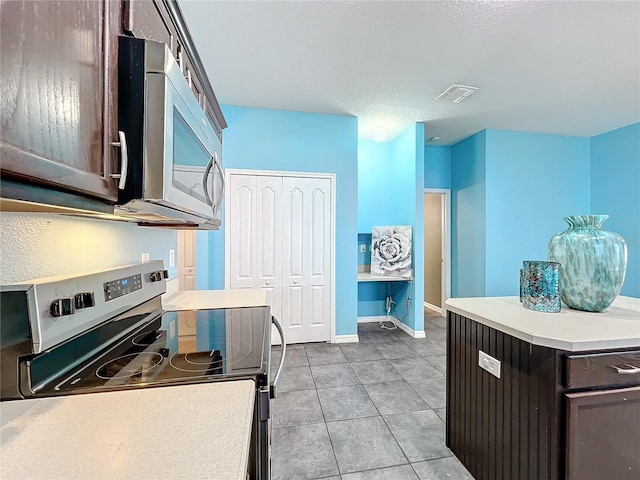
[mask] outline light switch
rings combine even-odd
[[[501,372],[501,362],[485,353],[479,349],[479,366],[493,375],[498,378],[500,378]]]
[[[149,262],[149,253],[147,252],[143,252],[141,256],[141,261],[142,263],[146,263]]]
[[[175,249],[170,249],[169,252],[169,267],[174,267],[175,265]]]

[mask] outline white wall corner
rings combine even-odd
[[[357,343],[359,342],[359,338],[357,334],[353,335],[337,335],[335,336],[334,343]]]

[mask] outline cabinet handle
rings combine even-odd
[[[119,179],[118,189],[123,190],[126,184],[128,169],[128,153],[125,133],[122,131],[118,131],[119,142],[110,142],[110,146],[119,147],[121,151],[121,165],[120,174],[112,174],[111,177],[114,178]]]
[[[625,364],[627,365],[618,366],[612,365],[613,368],[620,374],[636,374],[640,373],[640,368],[630,364]],[[621,368],[623,367],[631,367],[629,368]]]

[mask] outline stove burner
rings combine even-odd
[[[176,353],[171,357],[170,362],[171,366],[177,370],[187,372],[202,372],[200,373],[217,372],[222,373],[223,361],[220,351],[215,349],[210,352],[189,352],[184,354]]]
[[[153,352],[141,352],[143,353],[125,355],[109,361],[99,367],[96,371],[96,375],[100,378],[108,380],[119,378],[127,378],[142,374],[160,365],[163,359],[161,354]]]

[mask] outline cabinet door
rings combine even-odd
[[[128,33],[132,34],[136,37],[165,43],[169,47],[175,59],[177,56],[177,34],[171,22],[169,14],[161,1],[149,0],[124,0],[123,25],[123,29]]]
[[[1,2],[0,42],[2,46],[0,92],[3,103],[0,115],[0,149],[3,175],[20,178],[39,184],[113,200],[117,197],[116,183],[110,176],[116,171],[118,152],[109,142],[117,140],[117,38],[120,21],[120,2],[105,0],[77,0],[70,2],[30,1]]]
[[[640,386],[622,389],[565,394],[567,416],[566,421],[566,480],[600,480],[605,479],[628,480],[638,480],[640,473]]]

